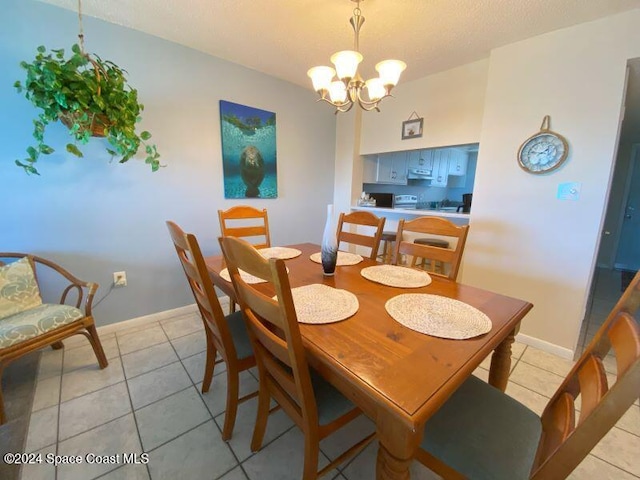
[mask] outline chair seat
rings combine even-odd
[[[238,359],[248,358],[253,356],[253,351],[244,319],[241,312],[235,312],[225,317],[228,323],[231,334]]]
[[[60,327],[71,323],[84,317],[84,313],[80,310],[72,306],[55,304],[42,304],[37,307],[15,314],[0,320],[0,349],[6,348],[36,337]]]
[[[354,404],[343,395],[329,383],[319,374],[310,368],[311,380],[315,396],[318,415],[318,422],[321,426],[326,425],[339,418],[355,408]]]
[[[418,238],[414,240],[414,243],[419,244],[432,246],[444,248],[449,248],[449,241],[433,238]]]
[[[452,396],[434,416],[427,422],[421,447],[429,453],[472,480],[509,480],[528,479],[538,446],[542,430],[540,418],[533,412],[504,393],[473,376],[471,376]]]
[[[394,231],[392,232],[388,231],[384,231],[381,237],[381,241],[390,241],[392,242],[396,240],[396,234],[398,234]]]

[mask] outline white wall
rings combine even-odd
[[[130,286],[113,291],[94,311],[99,326],[194,303],[164,224],[170,218],[199,237],[206,255],[219,252],[217,211],[244,202],[268,208],[273,244],[321,241],[327,203],[332,202],[335,152],[335,118],[331,110],[318,107],[312,91],[163,40],[88,17],[84,19],[85,47],[125,68],[145,107],[142,127],[151,131],[166,167],[154,174],[137,159],[123,165],[109,164],[100,139],[92,140],[82,161],[63,153],[68,136],[63,126],[52,124],[45,138],[58,152],[37,162],[41,177],[29,177],[13,163],[33,141],[31,134],[37,110],[11,86],[25,75],[18,62],[34,58],[37,45],[69,48],[77,38],[77,14],[32,0],[4,0],[0,25],[0,83],[0,197],[3,207],[0,250],[32,252],[58,261],[81,278],[101,283],[98,298],[107,292],[114,271],[126,270]],[[277,200],[225,200],[223,189],[219,113],[221,99],[276,112],[279,195]]]
[[[396,97],[381,104],[382,113],[363,113],[360,153],[371,153],[480,142],[468,241],[460,281],[533,302],[534,308],[523,321],[521,331],[525,340],[569,358],[577,342],[591,282],[612,171],[627,60],[640,56],[640,9],[546,34],[494,50],[488,59],[400,85],[395,92]],[[549,174],[535,176],[524,172],[517,164],[516,155],[520,144],[539,129],[544,115],[550,115],[553,128],[569,140],[570,154],[565,166]],[[414,110],[425,119],[424,135],[420,139],[401,140],[401,124]],[[557,187],[561,182],[579,182],[583,187],[578,202],[556,200]]]
[[[400,82],[393,92],[394,98],[385,99],[380,105],[381,112],[369,112],[363,115],[360,153],[364,154],[476,143],[480,140],[487,74],[489,64],[488,59],[472,63],[411,82]],[[414,111],[424,119],[423,137],[402,140],[401,135],[402,122],[408,119]]]
[[[584,313],[600,235],[615,150],[627,59],[640,55],[640,9],[554,32],[494,50],[491,55],[469,237],[465,255],[464,282],[530,301],[535,307],[523,321],[521,333],[556,346],[568,353],[575,347]],[[520,143],[538,130],[544,115],[551,115],[552,129],[568,138],[570,152],[567,162],[558,170],[546,175],[532,175],[522,171],[515,160]],[[556,199],[558,185],[564,182],[580,182],[582,189],[579,201],[560,201]]]

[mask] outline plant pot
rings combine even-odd
[[[89,129],[92,137],[106,137],[105,129],[109,127],[111,124],[105,114],[93,114],[93,118]],[[60,114],[59,117],[61,121],[67,128],[71,129],[76,120],[74,120],[82,115],[80,112],[67,112],[69,113]]]

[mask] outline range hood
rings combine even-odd
[[[433,179],[433,174],[432,170],[427,169],[415,168],[409,168],[407,174],[407,179]]]

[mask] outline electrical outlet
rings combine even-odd
[[[125,271],[121,271],[117,272],[113,272],[113,285],[116,287],[122,287],[127,286],[127,282],[126,273]]]

